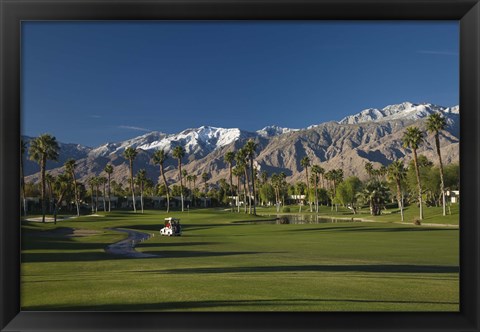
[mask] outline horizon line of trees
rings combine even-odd
[[[209,184],[210,175],[207,171],[200,174],[190,174],[182,168],[182,160],[186,154],[185,149],[179,145],[174,148],[171,157],[164,149],[156,150],[151,159],[152,163],[159,166],[160,175],[156,184],[147,175],[145,168],[133,173],[133,163],[138,153],[136,149],[129,147],[122,153],[129,166],[128,190],[120,183],[110,179],[115,170],[113,165],[107,164],[103,170],[105,176],[94,176],[88,179],[87,183],[80,183],[76,178],[76,160],[70,159],[64,163],[64,172],[55,177],[46,172],[46,161],[58,159],[59,146],[55,138],[49,134],[44,134],[32,140],[28,151],[30,159],[38,163],[40,167],[40,195],[43,223],[49,202],[49,211],[54,214],[55,221],[63,199],[72,202],[79,216],[81,200],[88,196],[87,184],[89,188],[92,212],[98,211],[98,193],[102,192],[103,208],[105,212],[111,211],[111,195],[124,196],[131,195],[133,212],[137,212],[136,195],[140,197],[140,209],[143,214],[145,196],[166,196],[166,213],[170,211],[170,197],[180,197],[181,211],[185,210],[185,196],[193,206],[197,206],[198,198],[204,198],[206,208],[208,197],[219,204],[229,205],[232,211],[240,212],[240,202],[243,202],[244,212],[255,215],[257,205],[275,205],[278,211],[285,202],[286,196],[297,196],[300,213],[304,202],[308,203],[310,212],[319,212],[319,205],[329,205],[333,209],[338,210],[338,205],[347,206],[355,215],[360,204],[368,205],[372,215],[378,215],[392,197],[396,198],[402,221],[404,221],[403,211],[405,203],[416,203],[419,207],[419,220],[423,220],[423,205],[441,205],[446,216],[446,189],[459,189],[459,166],[454,164],[444,167],[440,149],[439,135],[446,126],[445,118],[438,113],[434,113],[427,118],[427,132],[433,134],[439,165],[437,169],[425,156],[416,154],[425,137],[418,127],[412,126],[407,128],[402,139],[403,146],[412,151],[413,159],[406,167],[403,161],[395,160],[389,165],[375,169],[370,161],[364,165],[369,179],[365,182],[354,176],[344,179],[343,169],[326,170],[319,165],[312,164],[310,158],[306,156],[299,161],[305,175],[304,182],[300,181],[294,184],[287,184],[285,173],[274,173],[270,175],[265,172],[260,173],[254,162],[258,144],[250,138],[242,148],[224,153],[224,160],[228,167],[228,179],[221,179],[215,184]],[[35,185],[25,183],[23,172],[23,156],[26,152],[26,145],[22,140],[21,147],[21,187],[24,215],[26,215],[26,192],[35,193]],[[165,161],[170,158],[177,159],[178,180],[179,184],[169,185],[165,176]],[[199,180],[203,181],[203,190],[196,185]]]

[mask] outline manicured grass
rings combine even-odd
[[[148,211],[144,214],[127,212],[115,212],[97,217],[84,217],[62,221],[56,225],[24,222],[22,228],[22,310],[85,310],[260,311],[459,311],[459,229],[382,223],[345,222],[316,224],[248,224],[235,221],[260,221],[266,218],[228,212],[220,208],[185,212],[174,212],[169,215],[181,218],[184,234],[180,237],[159,237],[158,232],[167,214],[156,211]],[[137,246],[138,251],[159,255],[159,257],[134,259],[108,255],[103,250],[107,245],[125,238],[125,234],[105,229],[110,227],[129,228],[156,235]],[[63,228],[91,229],[97,233],[76,237],[56,236],[55,229]]]

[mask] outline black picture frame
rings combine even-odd
[[[480,5],[477,0],[280,0],[273,1],[261,0],[139,0],[100,1],[52,0],[0,0],[1,47],[0,114],[0,260],[1,273],[0,296],[0,327],[2,331],[79,331],[206,330],[236,331],[285,330],[330,330],[463,331],[479,331],[480,234],[479,229],[480,143]],[[460,89],[461,129],[460,152],[462,203],[460,215],[460,313],[455,313],[394,313],[353,312],[292,313],[209,313],[95,312],[25,312],[20,310],[20,192],[19,188],[20,104],[20,27],[23,20],[133,20],[177,19],[210,20],[331,20],[458,20],[460,24]]]

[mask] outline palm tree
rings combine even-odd
[[[42,222],[45,222],[46,205],[45,198],[45,176],[46,166],[47,160],[57,160],[58,156],[59,146],[56,140],[56,138],[48,134],[43,134],[36,138],[31,141],[29,151],[30,159],[36,162],[40,165],[41,171],[41,189],[42,211]]]
[[[231,151],[230,151],[226,153],[224,157],[225,162],[229,164],[229,170],[230,190],[230,194],[232,198],[231,209],[233,213],[234,206],[233,201],[233,181],[232,172],[233,162],[235,159],[235,153]]]
[[[317,214],[319,209],[318,204],[318,175],[320,174],[321,170],[320,166],[316,165],[312,165],[311,170],[314,175],[315,194],[315,202],[316,208],[316,212]]]
[[[166,188],[167,208],[167,213],[169,213],[170,201],[170,194],[169,189],[165,175],[164,168],[164,164],[167,159],[168,159],[168,155],[163,149],[159,150],[156,150],[153,155],[153,161],[155,165],[159,165],[160,167],[160,174],[162,177]]]
[[[48,173],[46,173],[45,178],[48,189],[49,202],[48,207],[50,213],[54,212],[53,211],[53,207],[54,203],[53,198],[53,185],[56,180],[56,179],[52,174]]]
[[[182,164],[181,160],[185,155],[185,149],[181,146],[176,146],[173,151],[173,154],[174,158],[178,159],[178,168],[180,180],[181,203],[182,213],[184,210],[184,204],[183,189],[182,170],[181,168]]]
[[[141,209],[142,215],[144,212],[143,193],[144,189],[144,185],[147,180],[146,174],[146,170],[144,169],[140,169],[142,170],[139,170],[136,176],[136,181],[139,186],[140,190],[140,197]]]
[[[374,174],[374,170],[373,165],[371,162],[367,162],[365,165],[365,169],[370,180],[371,180]]]
[[[76,162],[75,160],[70,158],[64,164],[66,172],[69,173],[70,177],[73,182],[74,195],[77,213],[77,218],[80,214],[79,203],[78,191],[75,173]]]
[[[26,143],[21,138],[21,142],[20,146],[21,150],[20,161],[20,168],[21,184],[22,196],[23,204],[24,216],[28,215],[27,214],[26,196],[25,189],[25,180],[23,162],[23,158],[25,154],[26,150]]]
[[[236,176],[237,180],[237,212],[240,213],[240,183],[243,172],[243,171],[239,165],[237,164],[232,170],[233,175]]]
[[[108,179],[107,178],[102,176],[103,177],[98,177],[98,181],[99,187],[101,184],[103,188],[102,193],[103,207],[105,213],[106,211],[106,199],[105,201],[106,193],[106,184],[108,181]]]
[[[93,213],[95,212],[94,203],[94,191],[96,186],[97,178],[95,177],[91,177],[90,179],[89,177],[88,183],[90,187],[91,191],[91,212]]]
[[[129,160],[130,180],[130,187],[132,195],[132,199],[133,209],[136,214],[136,206],[134,188],[133,164],[133,162],[137,155],[137,151],[133,148],[129,147],[125,149],[124,153],[124,157]]]
[[[65,194],[69,188],[71,183],[69,177],[69,175],[64,174],[60,174],[59,176],[55,178],[53,185],[53,188],[56,193],[57,199],[54,199],[54,224],[56,224],[58,211],[62,201]]]
[[[113,172],[113,167],[111,164],[107,164],[104,169],[105,173],[107,173],[108,177],[108,212],[111,212],[111,175]]]
[[[247,190],[248,192],[249,210],[251,210],[251,200],[249,183],[248,178],[248,170],[247,172],[248,166],[246,160],[246,151],[243,147],[237,151],[236,157],[235,155],[236,164],[244,173],[243,179],[244,191],[244,198],[245,202],[244,203],[245,213],[247,213],[247,207],[246,203],[247,197]]]
[[[439,132],[445,129],[446,125],[446,119],[439,113],[435,113],[430,115],[427,119],[427,129],[429,132],[434,134],[436,149],[439,161],[441,194],[442,194],[443,217],[446,215],[446,202],[445,197],[444,178],[444,174],[442,158],[440,148]]]
[[[417,182],[418,193],[419,209],[419,220],[423,220],[422,194],[422,189],[420,177],[419,167],[417,157],[417,151],[422,141],[423,137],[422,133],[417,127],[413,126],[408,128],[407,128],[405,133],[403,137],[403,143],[404,147],[412,149],[416,174]]]
[[[304,167],[306,175],[307,189],[307,193],[306,197],[308,202],[310,206],[310,212],[312,212],[312,205],[310,199],[310,188],[309,183],[308,168],[310,165],[310,160],[308,156],[305,156],[301,161],[300,163],[302,167]]]
[[[209,174],[207,172],[203,172],[205,173],[202,173],[202,179],[204,182],[205,199],[205,209],[207,206],[207,193],[208,187],[207,182],[209,178]]]
[[[245,147],[246,155],[248,159],[250,162],[250,167],[251,177],[253,196],[253,215],[256,215],[256,210],[255,189],[255,171],[253,165],[254,158],[257,145],[251,138],[246,144]]]
[[[197,178],[198,178],[196,174],[194,174],[192,176],[193,186],[193,190],[194,192],[196,188],[196,184]],[[196,206],[195,197],[195,196],[192,191],[192,199],[193,199],[192,203],[195,207]]]
[[[369,181],[366,185],[362,191],[358,195],[361,200],[365,203],[368,203],[370,207],[370,211],[371,215],[380,215],[382,207],[384,207],[385,203],[388,199],[389,195],[388,192],[388,188],[382,183],[378,181]]]
[[[401,183],[406,177],[406,171],[402,162],[397,160],[388,166],[387,170],[388,178],[396,184],[397,194],[397,199],[399,210],[400,208],[401,219],[402,223],[404,221],[403,204]]]
[[[193,176],[194,175],[190,174],[186,176],[186,181],[188,182],[190,194],[190,201],[193,202],[192,196],[193,194],[192,188]]]

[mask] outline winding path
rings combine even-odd
[[[128,235],[127,239],[122,240],[118,242],[108,245],[104,251],[110,254],[121,255],[131,258],[139,258],[160,257],[157,255],[137,252],[134,248],[137,243],[143,240],[146,240],[150,238],[150,234],[131,230],[115,228],[109,228],[107,229],[111,230],[127,233]]]

